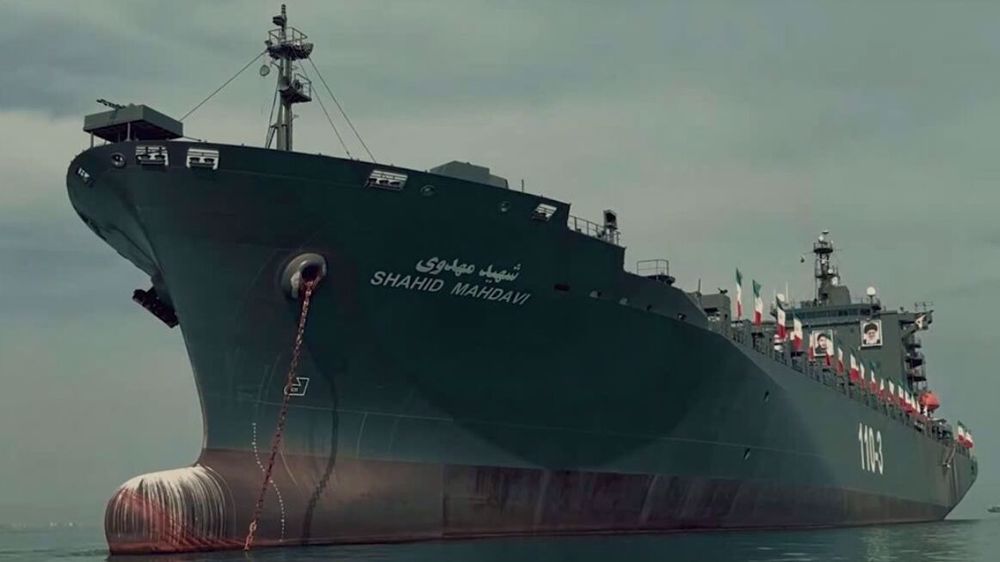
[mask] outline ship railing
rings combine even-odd
[[[636,262],[636,273],[640,276],[644,277],[661,276],[669,276],[670,274],[669,260],[663,259],[650,259],[648,260],[640,260]]]
[[[890,401],[885,400],[865,387],[852,382],[843,374],[836,373],[833,369],[813,360],[808,360],[802,355],[793,355],[784,349],[779,350],[775,349],[772,341],[764,331],[757,331],[747,320],[731,321],[728,331],[723,331],[721,326],[713,329],[740,345],[748,348],[809,377],[820,383],[833,388],[850,399],[860,402],[894,420],[903,424],[937,442],[948,442],[948,438],[940,432],[932,431],[933,422],[916,415],[907,413]],[[961,447],[963,453],[968,452]]]
[[[308,36],[295,27],[287,26],[284,31],[280,28],[269,30],[267,40],[270,44],[277,45],[292,45],[298,47],[304,45]]]
[[[620,233],[617,229],[596,223],[573,215],[569,215],[567,221],[567,227],[571,230],[603,241],[615,245],[620,246]]]

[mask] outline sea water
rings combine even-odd
[[[410,562],[423,561],[446,562],[557,562],[566,561],[593,562],[780,561],[784,562],[821,561],[921,562],[926,561],[1000,561],[1000,521],[999,517],[970,520],[950,520],[938,523],[774,532],[709,532],[680,534],[517,538],[422,542],[409,544],[259,549],[249,553],[231,552],[139,557],[110,557],[111,560],[156,562],[248,560],[271,561]],[[0,560],[85,562],[109,559],[101,529],[97,527],[0,529]]]

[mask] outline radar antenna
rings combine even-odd
[[[125,108],[125,106],[121,104],[111,102],[103,98],[101,98],[96,100],[97,103],[116,110]]]
[[[278,69],[277,88],[281,102],[275,122],[271,125],[265,146],[270,147],[272,138],[276,136],[277,141],[276,146],[277,150],[291,151],[293,146],[293,104],[312,101],[311,83],[304,75],[296,73],[295,61],[306,59],[310,56],[314,46],[311,42],[306,42],[307,36],[294,27],[289,27],[286,6],[282,4],[280,14],[273,17],[272,22],[279,27],[269,31],[265,49]]]

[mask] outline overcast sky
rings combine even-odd
[[[596,219],[604,207],[618,210],[629,262],[664,256],[685,288],[731,286],[734,266],[764,283],[767,294],[789,282],[794,297],[809,296],[811,265],[798,263],[819,229],[831,229],[841,251],[841,272],[857,296],[874,284],[890,307],[932,300],[936,323],[924,339],[932,383],[942,397],[944,414],[973,426],[982,467],[980,480],[957,514],[974,517],[1000,498],[996,361],[1000,243],[997,138],[1000,130],[1000,4],[987,2],[712,1],[664,2],[462,2],[290,2],[290,19],[316,42],[314,59],[379,161],[423,169],[454,159],[478,162],[530,190],[573,203],[575,214]],[[85,228],[67,203],[64,176],[69,160],[88,144],[81,120],[98,98],[146,104],[179,118],[260,51],[278,2],[3,2],[0,51],[8,54],[0,79],[0,173],[0,522],[59,515],[99,522],[105,500],[119,483],[138,473],[190,464],[202,441],[200,411],[182,340],[130,301],[131,290],[149,285],[143,275]],[[275,76],[261,79],[253,67],[185,121],[186,134],[215,141],[262,144]],[[298,106],[297,149],[343,155],[318,105]]]

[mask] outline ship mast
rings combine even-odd
[[[829,238],[829,230],[823,230],[813,245],[813,251],[815,258],[814,276],[816,280],[815,285],[815,300],[817,304],[831,304],[832,288],[839,284],[839,275],[837,266],[831,263],[831,259],[834,249],[833,245]]]
[[[277,81],[277,92],[280,97],[280,105],[276,119],[270,127],[267,137],[266,146],[270,147],[272,138],[276,137],[278,150],[291,151],[293,147],[293,116],[292,105],[311,101],[311,82],[304,76],[295,72],[295,61],[308,58],[313,50],[313,44],[305,41],[307,36],[295,28],[288,26],[286,7],[283,3],[280,14],[273,17],[272,22],[279,27],[270,31],[265,42],[268,54],[279,71]],[[266,73],[262,68],[262,75]]]

